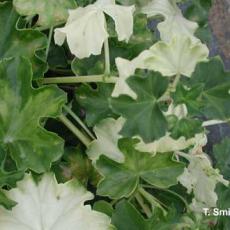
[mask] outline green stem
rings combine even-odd
[[[88,147],[91,142],[89,138],[80,131],[68,118],[62,114],[59,118],[72,133],[87,147]]]
[[[104,43],[104,47],[105,63],[105,76],[110,76],[110,71],[111,73],[110,66],[110,58],[109,43],[108,38],[107,38]]]
[[[72,117],[85,131],[92,139],[96,139],[95,138],[94,136],[88,128],[81,120],[68,106],[64,105],[63,107],[66,112],[68,112]]]
[[[46,61],[48,58],[48,56],[51,42],[54,28],[52,26],[49,31],[48,41],[45,56],[46,54]]]
[[[143,210],[147,217],[150,218],[152,215],[152,213],[148,206],[145,204],[143,199],[139,193],[137,193],[136,192],[135,197],[138,203]]]
[[[106,78],[105,79],[104,75],[91,75],[89,76],[79,76],[63,77],[45,78],[44,78],[41,80],[43,84],[63,84],[80,83],[100,82],[111,83],[116,83],[116,82],[118,78],[113,76],[114,77]]]
[[[176,89],[176,87],[179,81],[180,81],[181,75],[179,74],[177,74],[172,84],[171,88],[171,92],[174,92]]]

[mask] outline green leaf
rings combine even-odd
[[[4,206],[6,209],[12,209],[17,203],[14,201],[8,198],[2,190],[0,190],[0,205]]]
[[[185,12],[185,16],[190,20],[192,21],[196,21],[201,26],[207,23],[208,23],[209,11],[212,5],[212,0],[192,0],[189,6],[186,10]]]
[[[90,86],[86,84],[79,87],[76,92],[76,99],[83,108],[85,109],[86,113],[86,121],[87,125],[91,127],[93,126],[101,120],[108,117],[112,117],[116,118],[117,117],[112,111],[109,105],[109,99],[111,95],[113,88],[113,84],[99,83],[97,85],[97,89],[94,89]]]
[[[195,119],[187,118],[177,119],[174,115],[175,120],[172,125],[172,128],[168,130],[171,132],[171,137],[174,137],[172,138],[177,139],[183,136],[187,139],[191,138],[195,136],[195,134],[203,132],[204,129],[202,127],[202,121]]]
[[[23,0],[14,0],[13,3],[16,10],[20,15],[27,16],[33,16],[38,15],[38,19],[37,23],[39,26],[50,27],[65,22],[68,17],[68,11],[69,9],[73,9],[77,6],[74,0],[29,0],[31,1]]]
[[[4,2],[0,4],[0,19],[1,17],[0,24],[0,59],[4,58],[13,57],[24,56],[30,59],[33,67],[34,78],[42,77],[44,72],[46,71],[47,66],[45,62],[40,59],[36,53],[36,51],[40,50],[46,47],[47,41],[45,35],[35,30],[27,29],[19,30],[16,25],[19,17],[12,7],[11,2]]]
[[[16,186],[16,183],[17,181],[22,179],[24,174],[24,171],[22,170],[17,170],[15,166],[15,164],[12,159],[8,156],[8,158],[3,148],[2,150],[1,141],[0,143],[0,187],[7,186],[12,187]]]
[[[209,25],[209,20],[208,22],[209,16],[209,11],[212,5],[212,0],[192,0],[189,5],[184,14],[186,18],[190,19],[189,20],[197,22],[199,24],[199,28],[196,31],[195,36],[196,36],[202,40],[202,41],[207,43],[208,41],[209,43],[212,38],[212,34]]]
[[[77,75],[81,76],[90,75],[98,75],[104,72],[104,56],[102,55],[92,55],[88,58],[81,59],[75,58],[74,59],[71,64],[72,71]]]
[[[28,60],[24,58],[13,58],[11,59],[0,61],[0,86],[1,90],[0,99],[0,123],[2,124],[0,128],[0,146],[4,154],[9,153],[12,158],[16,163],[18,169],[24,169],[29,168],[39,173],[43,172],[49,169],[52,162],[57,160],[63,154],[63,140],[55,134],[47,131],[40,125],[41,118],[48,117],[57,117],[60,113],[61,108],[66,100],[65,94],[61,90],[54,86],[35,89],[31,88],[31,79],[32,75],[31,66]]]
[[[213,149],[213,153],[217,161],[216,167],[219,168],[225,179],[226,179],[230,180],[230,138],[226,138],[219,144],[215,145]]]
[[[52,71],[52,68],[67,68],[68,64],[66,55],[63,47],[56,46],[52,42],[49,49],[48,60],[49,68],[50,66]]]
[[[134,147],[136,141],[132,141],[128,139],[121,139],[118,144],[120,149],[123,153],[125,157],[124,163],[122,164],[115,162],[104,156],[101,156],[97,162],[96,166],[100,174],[104,176],[98,185],[98,189],[97,192],[99,195],[108,196],[115,199],[118,199],[122,197],[128,197],[134,192],[138,185],[140,179],[142,179],[150,184],[160,188],[167,188],[177,183],[177,178],[183,171],[184,166],[180,163],[176,162],[172,160],[172,154],[167,153],[161,154],[157,154],[153,157],[151,154],[137,151]]]
[[[53,171],[54,171],[57,178],[59,182],[65,182],[74,178],[78,179],[83,185],[87,186],[88,182],[91,181],[94,171],[94,169],[91,163],[87,157],[84,153],[79,147],[76,148],[70,147],[66,148],[61,162],[59,162],[52,167]]]
[[[149,230],[148,226],[148,222],[144,219],[134,206],[127,201],[123,200],[116,205],[116,208],[114,214],[113,212],[112,219],[112,223],[117,229],[118,230]]]
[[[130,77],[127,82],[131,89],[137,94],[137,98],[135,99],[125,95],[122,95],[117,98],[111,99],[112,110],[118,114],[122,116],[127,119],[120,133],[125,137],[131,137],[137,135],[141,136],[145,142],[150,142],[161,137],[165,135],[167,128],[167,122],[160,108],[159,103],[157,100],[163,95],[166,90],[168,86],[168,81],[166,78],[162,77],[160,73],[154,72],[148,72],[143,78],[140,74]]]
[[[206,63],[202,63],[198,64],[188,84],[189,87],[197,86],[198,85],[202,87],[202,91],[198,98],[198,100],[203,106],[201,113],[210,119],[222,119],[224,120],[230,118],[230,96],[229,92],[230,88],[230,72],[225,72],[223,64],[221,60],[217,57],[212,59]]]
[[[187,108],[190,115],[198,114],[200,113],[200,109],[202,105],[203,104],[199,101],[197,99],[201,93],[202,89],[202,86],[200,85],[191,87],[190,89],[186,89],[183,85],[184,84],[179,83],[177,87],[175,92],[173,92],[172,96],[173,100],[176,105],[183,104],[185,104]]]
[[[93,206],[93,208],[94,210],[105,214],[110,217],[112,216],[114,210],[113,209],[112,203],[111,205],[109,202],[102,200],[99,201],[95,202]]]

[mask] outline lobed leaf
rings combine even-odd
[[[30,62],[26,59],[21,57],[0,61],[0,87],[1,91],[0,98],[0,143],[1,151],[6,154],[9,154],[16,163],[18,169],[25,169],[29,168],[39,173],[46,171],[49,169],[52,162],[57,160],[63,154],[63,140],[55,134],[47,131],[40,125],[41,118],[50,117],[56,117],[60,114],[62,105],[65,103],[66,99],[65,94],[61,90],[54,86],[47,86],[36,89],[32,88],[31,83],[32,72]]]

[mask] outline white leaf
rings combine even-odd
[[[118,35],[118,39],[128,41],[133,31],[133,18],[134,6],[128,6],[130,7],[116,5],[115,1],[107,0],[99,0],[95,3],[87,6],[83,8],[79,6],[77,9],[69,11],[69,17],[66,24],[63,28],[59,28],[55,29],[54,39],[56,44],[62,45],[66,37],[71,52],[77,57],[81,59],[88,57],[92,54],[99,55],[101,52],[104,41],[109,37],[108,33],[106,29],[106,21],[104,13],[110,15],[113,19],[115,23],[116,29]]]
[[[103,7],[103,11],[110,16],[111,16],[115,23],[115,28],[118,35],[118,40],[121,41],[125,40],[124,41],[128,42],[128,41],[131,36],[133,32],[133,14],[135,10],[135,8],[134,6],[128,7],[126,7],[118,5],[109,5]]]
[[[66,25],[62,28],[55,29],[54,39],[56,44],[61,45],[64,41],[64,35],[67,39],[67,42],[69,46],[71,53],[75,55],[76,57],[81,58],[89,57],[91,54],[98,55],[100,54],[104,41],[107,39],[108,35],[107,31],[105,30],[106,24],[105,17],[102,11],[97,9],[94,5],[90,5],[84,8],[80,7],[75,10],[69,10],[69,17]]]
[[[194,43],[189,38],[185,37],[175,37],[168,43],[162,41],[158,42],[151,47],[150,50],[153,56],[145,60],[145,64],[148,68],[153,70],[158,71],[165,76],[173,76],[179,74],[190,77],[195,69],[197,63],[202,61],[206,61],[209,53],[207,46],[198,41]]]
[[[196,22],[192,22],[183,17],[181,11],[178,7],[175,0],[152,0],[151,2],[144,7],[143,6],[142,12],[148,15],[147,16],[147,17],[162,16],[164,17],[164,21],[158,24],[158,30],[160,31],[161,39],[164,41],[170,41],[171,37],[178,36],[183,36],[190,37],[193,41],[197,40],[197,39],[194,35],[194,33],[198,27],[198,25]]]
[[[185,168],[184,173],[178,177],[178,181],[185,187],[187,188],[187,192],[189,193],[193,192],[194,198],[192,202],[191,207],[194,211],[202,211],[201,207],[211,208],[216,206],[217,199],[218,199],[217,195],[215,191],[216,184],[220,182],[227,186],[229,182],[225,180],[222,175],[219,174],[219,170],[213,168],[209,159],[207,155],[203,153],[204,154],[185,154],[185,158],[189,159],[189,164],[187,168]]]
[[[150,51],[146,50],[139,55],[139,56],[135,58],[131,61],[121,58],[116,58],[116,65],[119,73],[119,77],[115,85],[114,89],[112,93],[112,97],[117,97],[120,95],[125,94],[135,99],[137,96],[134,91],[132,91],[126,82],[127,78],[134,74],[136,69],[138,68],[142,69],[146,69],[145,62],[146,59],[152,56],[152,54]]]
[[[119,133],[125,121],[121,116],[120,118],[116,120],[112,118],[108,118],[103,120],[98,124],[94,126],[94,131],[97,137],[97,139],[92,142],[89,147],[87,151],[87,154],[92,161],[94,162],[98,159],[100,155],[104,155],[113,160],[120,163],[124,162],[124,158],[123,153],[119,150],[118,145],[118,140],[122,137]]]
[[[137,144],[135,148],[140,151],[143,152],[148,152],[152,154],[169,152],[173,152],[182,150],[186,149],[191,146],[195,146],[197,143],[197,141],[204,138],[204,134],[200,133],[201,134],[196,134],[195,137],[186,140],[186,138],[185,137],[181,137],[178,139],[172,139],[174,138],[170,137],[170,133],[167,133],[165,136],[160,138],[160,139],[148,144],[144,143],[142,140]]]
[[[134,74],[136,69],[145,69],[157,71],[161,73],[162,75],[171,77],[180,74],[190,77],[195,68],[197,63],[202,61],[206,61],[209,53],[207,46],[198,41],[193,43],[190,38],[182,37],[174,37],[171,42],[167,43],[167,42],[160,41],[154,44],[149,50],[145,50],[138,55],[137,57],[130,61],[122,58],[116,58],[116,65],[119,73],[119,77],[115,85],[112,95],[113,97],[117,97],[122,94],[128,95],[135,99],[136,95],[130,88],[126,82],[129,77]]]
[[[63,184],[58,184],[54,176],[50,174],[45,174],[40,181],[36,184],[31,175],[27,174],[22,181],[18,182],[17,187],[6,192],[9,198],[16,201],[17,205],[11,211],[0,207],[0,229],[3,230],[74,230],[78,229],[81,230],[109,230],[110,221],[109,217],[101,213],[91,210],[90,205],[84,205],[85,201],[93,199],[93,194],[85,190],[78,182],[73,180]]]

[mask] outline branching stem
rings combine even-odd
[[[70,114],[75,121],[79,124],[92,139],[95,139],[94,135],[92,133],[84,123],[85,122],[82,122],[80,118],[67,106],[65,104],[63,107],[66,112]]]
[[[87,148],[91,142],[91,140],[76,127],[67,117],[62,114],[62,115],[59,116],[60,121],[62,121],[65,126],[82,142]]]
[[[152,213],[149,207],[145,204],[143,199],[141,195],[138,193],[137,194],[136,192],[135,197],[138,203],[143,210],[147,217],[150,218],[152,215]]]

